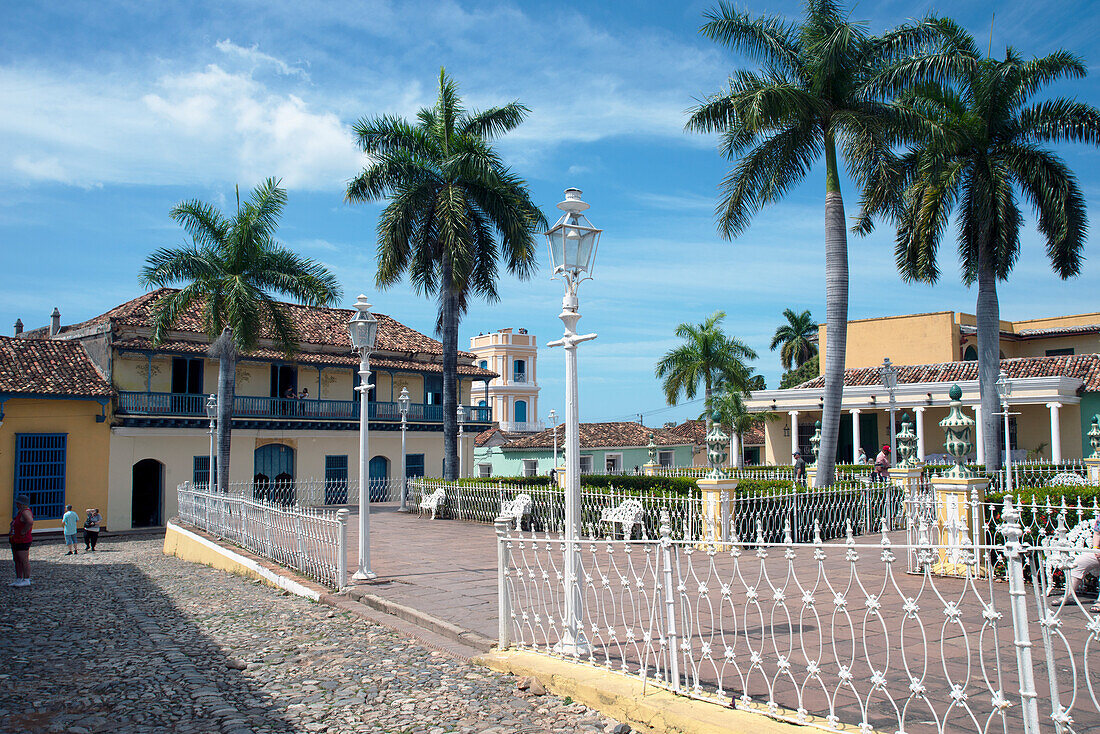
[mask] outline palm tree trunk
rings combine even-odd
[[[442,286],[444,290],[442,306],[444,310],[443,319],[443,416],[445,480],[455,480],[458,476],[457,415],[457,359],[458,317],[457,299],[452,290],[451,277],[452,266],[449,255],[445,251],[443,259]]]
[[[226,329],[219,341],[217,355],[219,362],[218,389],[218,416],[216,428],[217,450],[216,479],[219,492],[228,493],[230,476],[231,424],[234,410],[236,350],[232,338],[232,330]]]
[[[993,259],[986,242],[981,242],[978,253],[978,291],[976,307],[978,360],[984,461],[988,471],[1000,467],[1000,436],[998,412],[999,404],[996,387],[1000,366],[999,331],[999,305]]]
[[[848,297],[848,254],[844,208],[838,177],[835,145],[832,135],[827,133],[825,137],[826,169],[825,230],[826,301],[826,360],[821,441],[817,464],[816,481],[818,488],[833,484],[844,383]]]

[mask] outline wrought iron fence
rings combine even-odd
[[[313,478],[293,481],[236,482],[229,485],[229,495],[237,497],[246,497],[286,506],[300,505],[309,506],[356,505],[359,500],[359,484],[358,480],[340,479],[318,480]],[[377,503],[399,501],[404,481],[400,479],[369,479],[368,483],[370,501]]]
[[[332,588],[339,589],[347,585],[347,509],[333,510],[285,504],[241,494],[228,494],[195,487],[186,482],[178,486],[179,520],[299,572]]]
[[[1093,647],[1100,632],[1100,607],[1089,608],[1072,590],[1060,607],[1045,593],[1054,586],[1045,579],[1070,570],[1083,551],[1070,545],[1064,531],[1042,548],[1024,544],[1019,507],[1007,501],[1000,509],[999,543],[955,550],[938,542],[926,528],[916,543],[891,528],[891,517],[880,518],[878,532],[860,543],[851,532],[830,543],[818,532],[807,542],[798,542],[788,522],[779,541],[767,541],[762,521],[752,536],[721,544],[675,539],[666,517],[656,540],[582,540],[569,547],[561,537],[516,530],[510,522],[497,522],[500,642],[618,671],[686,695],[832,731],[970,732],[1069,732],[1100,728]],[[581,599],[580,638],[570,636],[566,614],[565,559],[574,553]],[[916,573],[907,573],[903,557],[913,554],[919,562]],[[954,564],[954,575],[940,575],[947,562]],[[997,558],[1004,559],[1003,574],[993,568]]]

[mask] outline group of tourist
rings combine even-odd
[[[33,539],[34,514],[30,507],[30,498],[25,495],[20,495],[15,498],[16,511],[10,525],[9,542],[12,550],[16,578],[8,585],[15,587],[31,586],[29,554]],[[85,547],[87,552],[94,552],[102,527],[102,517],[98,508],[88,508],[83,526]],[[67,505],[62,520],[67,555],[76,555],[79,517],[73,510],[72,505]]]
[[[889,445],[884,445],[875,460],[872,472],[872,480],[877,483],[887,481],[889,477],[888,473],[891,466],[891,450]],[[805,484],[806,480],[806,463],[802,457],[800,451],[795,450],[792,455],[795,481]],[[867,464],[867,454],[861,447],[855,464]]]

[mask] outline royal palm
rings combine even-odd
[[[886,161],[876,179],[881,185],[869,188],[859,227],[869,231],[874,216],[883,215],[897,225],[896,261],[904,279],[935,283],[940,273],[935,258],[952,211],[956,209],[957,239],[963,279],[967,286],[977,281],[977,338],[985,462],[999,464],[998,398],[995,385],[1000,368],[998,280],[1006,280],[1019,256],[1022,215],[1016,198],[1021,191],[1032,206],[1053,269],[1063,280],[1079,274],[1087,228],[1086,203],[1072,170],[1046,145],[1067,142],[1100,143],[1100,109],[1066,98],[1034,100],[1036,93],[1056,79],[1085,77],[1086,68],[1078,58],[1064,51],[1026,61],[1010,48],[1002,61],[983,57],[968,33],[951,25],[942,50],[901,65],[891,73],[891,79],[909,89],[895,102],[903,117],[913,119],[914,144],[900,157]],[[934,78],[942,84],[919,83]]]
[[[817,353],[817,347],[813,340],[817,335],[818,328],[809,310],[798,313],[786,308],[783,313],[786,322],[777,328],[770,345],[772,352],[780,347],[780,357],[783,368],[788,371],[801,366]]]
[[[676,329],[675,335],[683,340],[683,344],[669,351],[658,363],[655,370],[656,377],[661,380],[667,403],[674,406],[682,396],[688,400],[694,399],[701,383],[704,391],[704,404],[707,411],[707,427],[709,431],[714,391],[721,383],[731,385],[739,394],[747,391],[746,382],[750,379],[751,371],[743,362],[747,359],[756,359],[756,352],[736,339],[725,334],[720,325],[725,316],[725,312],[717,311],[700,324],[681,323]]]
[[[802,181],[813,165],[823,157],[825,174],[825,257],[827,338],[822,440],[818,482],[832,483],[843,389],[848,299],[848,252],[838,157],[838,149],[857,179],[867,159],[889,143],[878,136],[880,118],[892,114],[867,91],[880,70],[922,46],[933,29],[926,23],[900,27],[879,38],[868,34],[862,25],[850,22],[839,4],[828,0],[807,0],[802,20],[796,24],[777,17],[747,15],[724,1],[706,15],[710,19],[701,29],[704,35],[762,63],[761,71],[740,70],[730,77],[727,89],[706,99],[693,110],[687,128],[702,133],[721,133],[721,153],[736,163],[723,182],[718,218],[719,232],[728,239],[743,233],[754,213],[767,204],[776,202]]]
[[[370,164],[348,185],[346,197],[350,202],[388,201],[378,223],[376,284],[385,289],[407,276],[416,292],[439,299],[437,326],[443,341],[443,402],[445,470],[448,479],[457,474],[457,375],[458,325],[472,296],[498,301],[497,283],[500,260],[511,274],[525,280],[536,266],[535,242],[538,228],[546,226],[544,218],[530,200],[525,182],[508,169],[490,145],[492,140],[522,123],[527,108],[516,102],[479,112],[464,110],[453,81],[441,70],[436,105],[420,110],[415,123],[387,115],[359,121],[354,128],[360,148],[370,157]]]
[[[139,278],[146,287],[183,286],[155,302],[153,314],[153,341],[158,344],[164,341],[173,325],[184,314],[198,313],[212,342],[211,355],[219,359],[217,443],[217,477],[219,489],[227,492],[229,480],[231,428],[235,391],[236,356],[257,347],[261,336],[271,339],[274,347],[289,356],[297,349],[298,337],[295,325],[275,296],[280,295],[310,306],[334,305],[342,295],[337,281],[322,265],[301,257],[275,242],[275,232],[287,199],[285,191],[271,177],[254,190],[249,200],[242,203],[238,191],[236,215],[227,218],[213,205],[197,200],[183,201],[171,209],[171,216],[192,237],[191,247],[163,248],[150,254]]]

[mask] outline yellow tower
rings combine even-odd
[[[534,432],[544,430],[544,425],[538,415],[538,397],[539,389],[536,379],[537,342],[535,336],[528,333],[526,329],[505,328],[492,333],[479,335],[471,338],[471,350],[476,356],[476,361],[479,366],[498,373],[499,377],[493,379],[487,386],[485,393],[473,396],[474,404],[487,404],[492,407],[493,420],[499,422],[501,430],[507,432]]]

